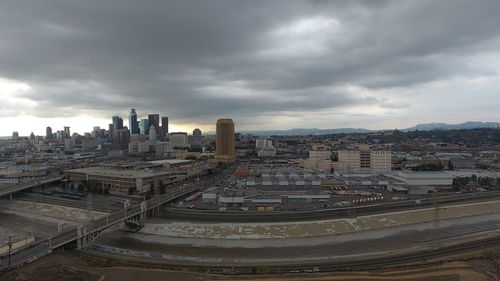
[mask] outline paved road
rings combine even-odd
[[[50,178],[32,182],[23,183],[5,187],[1,187],[0,190],[0,197],[3,196],[23,190],[44,184],[55,182],[56,182],[64,178],[65,177],[56,177],[54,178]]]

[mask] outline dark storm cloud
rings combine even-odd
[[[15,0],[0,2],[0,77],[23,82],[32,87],[22,97],[37,102],[33,114],[44,117],[67,116],[89,111],[99,116],[109,116],[118,111],[125,113],[129,107],[137,107],[140,113],[161,112],[176,118],[178,122],[211,121],[219,116],[248,117],[275,112],[311,112],[360,105],[373,105],[390,108],[408,105],[383,98],[361,95],[344,89],[349,85],[373,89],[405,87],[473,72],[463,59],[471,54],[495,52],[500,36],[500,1],[310,1],[21,1]]]

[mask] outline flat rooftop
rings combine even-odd
[[[157,164],[155,165],[162,164],[169,164],[173,165],[178,164],[187,164],[192,162],[191,160],[177,159],[164,159],[166,160],[161,160],[149,161],[146,163]]]
[[[92,167],[82,168],[69,170],[65,171],[71,173],[76,173],[87,174],[93,176],[100,176],[115,177],[131,179],[142,178],[146,178],[150,177],[167,175],[171,174],[175,174],[175,172],[169,171],[162,171],[146,170],[142,169],[138,170],[126,170],[108,169],[101,167],[95,166],[97,167]]]

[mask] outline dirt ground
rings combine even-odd
[[[55,253],[7,273],[7,274],[0,275],[0,280],[5,281],[26,281],[30,280],[43,281],[61,280],[62,281],[96,281],[101,279],[102,275],[91,268],[82,260],[73,257],[68,255]]]
[[[274,275],[232,276],[212,275],[188,272],[180,272],[156,269],[145,269],[125,267],[109,267],[95,268],[90,266],[84,261],[74,256],[61,253],[55,253],[18,269],[12,271],[7,274],[0,275],[0,281],[23,281],[36,280],[47,281],[51,280],[70,281],[138,281],[142,280],[153,281],[173,280],[178,281],[213,281],[217,280],[232,281],[240,280],[251,281],[368,281],[388,280],[395,281],[485,281],[500,280],[497,266],[491,260],[479,259],[465,262],[450,262],[441,264],[418,267],[409,267],[390,270],[381,270],[366,272],[309,273]]]

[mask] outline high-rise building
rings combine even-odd
[[[102,137],[100,135],[101,130],[99,126],[94,126],[92,131],[91,136],[95,139]]]
[[[108,124],[108,134],[107,136],[108,140],[112,140],[114,128],[114,124]]]
[[[112,146],[114,150],[126,150],[128,149],[128,145],[130,141],[130,133],[128,129],[122,129],[124,128],[121,129],[113,130]]]
[[[70,138],[65,138],[64,141],[64,149],[67,151],[72,150],[74,145],[74,140]]]
[[[160,133],[160,118],[159,114],[150,114],[148,115],[149,125],[150,127],[153,126],[155,127],[156,133]]]
[[[120,130],[118,129],[123,129],[123,119],[121,117],[117,116],[113,116],[112,118],[113,124],[113,131]]]
[[[90,150],[95,148],[96,146],[96,142],[94,138],[86,136],[82,140],[82,149],[85,150]]]
[[[161,120],[161,126],[162,138],[166,137],[169,133],[169,118],[167,117],[162,117]]]
[[[71,138],[70,129],[70,127],[66,126],[64,128],[64,138]]]
[[[52,139],[53,137],[52,129],[49,125],[47,128],[46,126],[46,139]]]
[[[154,125],[151,125],[149,131],[149,140],[151,144],[155,143],[157,139],[156,129],[155,129]]]
[[[201,150],[202,148],[202,144],[203,140],[202,133],[200,129],[197,128],[193,130],[193,135],[188,137],[188,142],[192,149],[196,149]]]
[[[139,134],[140,132],[137,120],[137,116],[136,112],[134,108],[132,108],[130,113],[129,116],[129,127],[131,134]]]
[[[189,146],[188,143],[188,137],[186,132],[173,132],[171,133],[170,134],[170,141],[172,145],[172,147],[177,148],[185,148]]]
[[[149,134],[149,127],[150,129],[149,120],[147,119],[141,119],[139,123],[140,134],[147,135]]]
[[[226,163],[235,161],[235,125],[232,119],[226,119],[218,119],[216,126],[216,151],[215,156],[217,161],[222,162],[226,162]]]

